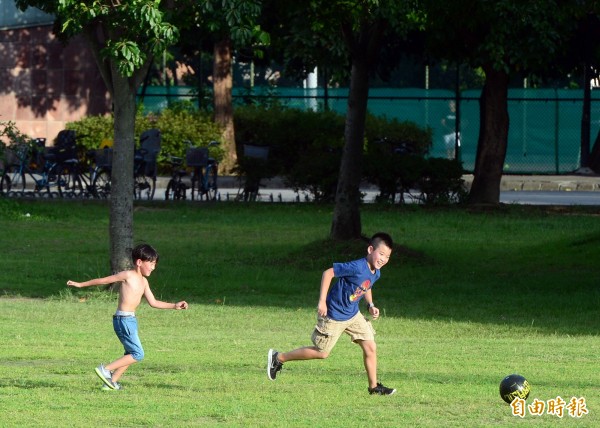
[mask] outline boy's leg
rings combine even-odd
[[[105,368],[111,371],[114,371],[118,369],[123,367],[127,367],[137,362],[137,360],[135,360],[131,354],[127,354],[105,366]]]
[[[124,373],[130,366],[128,365],[119,368],[113,371],[112,376],[112,380],[115,384],[117,382]]]
[[[360,346],[363,352],[363,357],[365,369],[367,374],[369,387],[368,389],[370,394],[390,395],[395,393],[396,389],[388,388],[377,382],[377,347],[375,341],[375,331],[370,322],[367,321],[362,314],[359,314],[353,319],[355,322],[348,326],[346,332],[351,335],[352,340]]]
[[[331,351],[346,328],[346,323],[342,322],[337,322],[324,317],[317,317],[317,325],[314,330],[311,337],[314,346],[308,346],[295,349],[286,353],[280,353],[277,355],[279,362],[284,363],[288,361],[319,359],[324,359],[328,357]]]
[[[277,358],[279,362],[284,363],[290,361],[299,360],[322,359],[329,357],[329,353],[319,351],[319,349],[314,346],[308,346],[300,348],[284,353],[278,353]]]
[[[364,365],[367,373],[368,378],[369,388],[375,388],[377,385],[377,365],[376,344],[374,341],[368,340],[357,340],[356,343],[362,348],[363,352]]]
[[[270,380],[275,380],[278,372],[282,369],[284,362],[296,360],[322,359],[327,357],[329,353],[320,352],[317,347],[304,347],[285,353],[280,353],[273,349],[269,349],[267,360],[267,375]]]
[[[280,353],[272,349],[268,352],[268,363],[267,372],[270,380],[275,380],[277,372],[281,370],[283,363],[290,361],[321,359],[327,358],[340,336],[344,331],[347,323],[334,321],[327,318],[318,316],[317,320],[317,324],[312,334],[312,338],[313,346],[302,347],[285,353]]]
[[[127,369],[130,365],[138,362],[129,354],[127,354],[104,367],[108,370],[113,371],[112,378],[112,382],[117,382],[122,375]]]
[[[116,383],[124,373],[130,365],[140,361],[144,358],[144,351],[140,341],[138,333],[137,320],[135,317],[127,316],[113,316],[113,325],[115,332],[125,349],[126,354],[120,358],[103,367],[105,370],[113,372],[109,382],[103,381],[111,388],[110,381]],[[95,371],[98,373],[98,369]]]

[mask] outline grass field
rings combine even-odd
[[[152,204],[135,206],[135,242],[151,242],[161,253],[159,266],[149,279],[155,295],[162,300],[188,300],[189,311],[160,311],[143,304],[137,312],[146,358],[122,377],[123,391],[102,391],[92,368],[119,356],[122,350],[112,330],[111,319],[117,296],[100,289],[70,290],[64,285],[68,279],[81,280],[109,274],[108,206],[92,202],[36,201],[18,202],[0,199],[0,227],[4,249],[0,284],[0,427],[77,427],[104,426],[139,427],[249,426],[264,427],[375,427],[600,426],[599,322],[600,208],[505,207],[497,210],[429,209],[365,206],[362,212],[363,232],[368,235],[380,230],[391,232],[398,245],[372,292],[383,317],[373,323],[377,331],[379,375],[383,383],[399,390],[390,397],[369,396],[360,349],[342,337],[328,360],[288,363],[274,383],[266,377],[266,353],[272,347],[284,351],[310,344],[321,273],[334,262],[363,257],[367,245],[361,242],[335,244],[327,241],[333,207],[307,204]],[[517,372],[527,377],[533,388],[528,401],[583,398],[588,412],[577,419],[566,412],[562,418],[550,414],[515,416],[499,396],[498,385],[504,376]]]

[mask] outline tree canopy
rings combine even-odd
[[[572,26],[572,5],[554,0],[542,0],[531,2],[512,0],[487,1],[459,0],[450,3],[433,0],[425,0],[425,6],[427,15],[426,30],[427,46],[433,56],[464,63],[481,68],[485,74],[485,82],[480,101],[480,128],[473,182],[469,197],[471,203],[483,203],[498,204],[500,195],[500,184],[508,140],[509,120],[507,102],[508,86],[511,76],[517,73],[541,72],[552,64],[564,47],[564,41]]]

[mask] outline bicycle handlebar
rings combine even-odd
[[[214,140],[210,142],[209,142],[207,146],[205,147],[210,147],[217,146],[221,144],[219,141]],[[192,148],[196,147],[192,141],[190,140],[184,140],[183,143],[189,147]]]
[[[183,162],[183,158],[170,155],[168,157],[168,162],[175,166],[181,165]]]

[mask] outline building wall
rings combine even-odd
[[[20,10],[16,5],[14,0],[0,0],[0,29],[25,27],[29,27],[37,25],[51,25],[54,21],[54,16],[34,7],[29,7],[24,11]]]
[[[31,137],[47,139],[49,145],[66,123],[90,115],[107,114],[111,109],[110,97],[85,40],[81,37],[74,38],[66,45],[56,39],[52,32],[52,25],[42,25],[25,28],[8,28],[0,29],[0,121],[14,121],[20,130]]]

